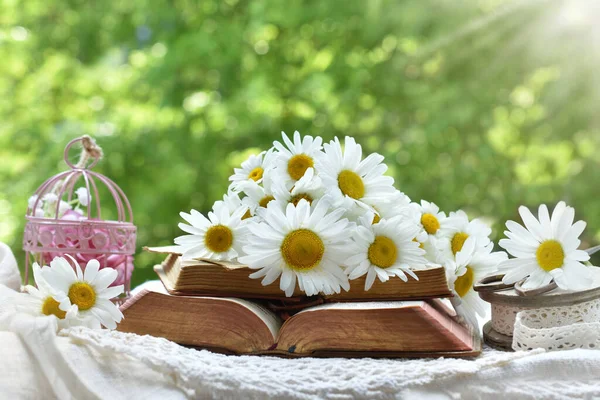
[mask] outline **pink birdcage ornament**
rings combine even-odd
[[[64,160],[71,169],[58,174],[44,182],[30,199],[26,216],[27,221],[24,234],[23,248],[26,253],[25,283],[29,283],[29,275],[34,262],[47,266],[54,257],[68,255],[74,258],[80,265],[83,270],[90,259],[98,259],[101,268],[112,268],[118,271],[118,277],[112,285],[124,285],[126,297],[130,291],[130,280],[133,269],[133,259],[136,243],[136,227],[133,223],[133,215],[130,203],[122,190],[112,180],[101,174],[91,171],[102,156],[102,151],[88,135],[69,141],[64,152]],[[103,220],[99,192],[99,183],[105,187],[115,203],[117,220]],[[79,142],[83,146],[79,162],[75,164],[71,163],[68,158],[70,149]]]

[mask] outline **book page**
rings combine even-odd
[[[268,328],[272,335],[274,342],[281,327],[283,321],[274,313],[261,305],[256,303],[241,299],[235,298],[214,298],[214,297],[210,299],[221,300],[225,300],[235,302],[245,307],[259,317]]]
[[[245,300],[236,298],[211,297],[203,296],[203,298],[219,301],[227,301],[234,302],[243,306],[259,317],[267,327],[272,335],[274,340],[277,336],[283,322],[276,314],[259,304]],[[149,291],[155,292],[167,295],[169,295],[160,281],[148,281],[132,291],[132,294],[136,294],[145,289]],[[198,297],[196,296],[177,296],[180,297]]]
[[[357,310],[380,309],[395,309],[404,307],[419,306],[424,302],[422,301],[371,301],[367,302],[356,302],[334,303],[328,303],[308,308],[301,311],[298,314],[307,312],[325,310]]]

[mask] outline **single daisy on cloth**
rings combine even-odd
[[[325,194],[325,189],[320,178],[314,174],[314,168],[308,168],[302,178],[296,182],[291,190],[287,189],[283,181],[273,182],[273,188],[274,196],[285,208],[288,203],[291,203],[297,205],[300,200],[304,199],[312,205],[314,201],[318,200]]]
[[[519,212],[525,227],[513,221],[507,221],[505,234],[508,238],[499,241],[499,245],[514,257],[499,264],[499,271],[506,273],[502,281],[506,284],[511,284],[528,277],[521,287],[528,289],[534,289],[548,284],[553,279],[561,289],[570,290],[582,290],[590,287],[592,283],[590,268],[581,263],[589,260],[590,256],[587,252],[578,249],[580,242],[579,237],[587,226],[583,220],[573,223],[575,210],[561,201],[555,206],[551,218],[546,204],[540,205],[538,211],[538,219],[524,206],[519,207]]]
[[[118,307],[109,300],[123,293],[123,285],[109,287],[118,278],[118,273],[115,269],[109,268],[100,269],[100,263],[94,259],[88,261],[84,273],[75,259],[67,255],[71,260],[75,268],[64,257],[57,257],[50,263],[50,267],[41,267],[41,275],[55,294],[51,297],[59,302],[59,310],[76,314],[75,318],[80,320],[82,324],[98,330],[102,325],[109,329],[115,329],[117,324],[124,317]],[[55,304],[48,304],[49,309]]]
[[[440,228],[437,243],[436,245],[441,259],[447,259],[458,253],[462,248],[466,240],[471,237],[476,238],[475,245],[478,247],[486,247],[490,242],[491,228],[479,219],[474,219],[470,221],[468,216],[463,210],[459,210],[450,214],[446,220],[444,226]]]
[[[446,269],[447,275],[448,283],[456,295],[453,299],[453,304],[461,315],[474,326],[479,326],[475,314],[482,317],[486,316],[489,305],[483,301],[473,289],[475,283],[487,275],[496,271],[498,264],[507,259],[507,254],[504,252],[492,252],[493,247],[493,243],[489,243],[487,246],[481,247],[477,246],[477,239],[474,237],[468,237],[459,251],[450,259],[446,260],[443,264]]]
[[[241,168],[234,168],[234,174],[229,177],[233,187],[235,187],[240,183],[250,180],[258,183],[262,182],[265,172],[269,167],[272,168],[272,158],[274,154],[273,148],[262,152],[257,155],[251,155],[241,164]]]
[[[222,201],[216,201],[212,211],[208,213],[208,218],[192,208],[190,213],[180,212],[181,217],[190,224],[179,223],[180,229],[189,234],[175,238],[174,242],[182,247],[182,259],[194,259],[233,260],[242,254],[243,239],[247,233],[246,223],[242,219],[248,208],[243,205],[231,214],[226,203]]]
[[[308,168],[314,168],[318,156],[321,152],[322,144],[322,137],[314,137],[306,135],[302,139],[299,132],[295,131],[293,137],[293,143],[283,131],[282,133],[283,144],[277,141],[273,142],[274,147],[277,151],[274,162],[276,167],[274,173],[274,179],[281,180],[287,189],[291,189],[294,185],[296,181],[300,180],[305,174]]]
[[[339,209],[329,212],[329,203],[324,199],[317,201],[312,209],[308,201],[301,199],[296,206],[292,203],[287,204],[284,211],[277,201],[269,203],[262,222],[255,222],[248,225],[251,233],[243,249],[247,255],[240,257],[239,261],[258,271],[251,274],[250,279],[262,278],[262,285],[268,285],[280,278],[279,286],[288,297],[292,295],[298,282],[299,288],[309,296],[321,293],[328,294],[339,293],[341,289],[349,290],[349,282],[342,266],[352,250],[351,234],[355,225],[342,217],[345,210]]]
[[[362,160],[362,147],[351,137],[345,137],[345,146],[343,152],[338,137],[324,146],[324,153],[321,154],[317,164],[317,169],[326,188],[328,189],[335,207],[342,207],[349,210],[356,206],[370,209],[373,202],[377,202],[382,196],[394,194],[397,190],[393,187],[394,179],[383,174],[387,171],[387,165],[383,164],[384,157],[374,152]]]
[[[377,277],[381,282],[385,282],[396,275],[406,283],[408,274],[418,281],[418,278],[410,268],[422,268],[429,262],[424,258],[425,252],[414,239],[420,230],[418,226],[408,221],[402,221],[402,217],[398,216],[388,220],[384,219],[373,225],[373,213],[367,213],[360,221],[353,234],[354,246],[353,255],[346,260],[346,272],[351,280],[367,274],[365,285],[365,290],[369,290]]]
[[[34,263],[32,267],[35,282],[37,287],[29,285],[25,286],[25,291],[31,296],[24,296],[21,298],[23,302],[18,309],[32,315],[37,316],[43,315],[48,316],[52,315],[57,318],[59,330],[71,326],[77,311],[75,305],[71,305],[67,310],[61,310],[60,305],[56,291],[47,283],[41,272],[41,268],[38,263]]]

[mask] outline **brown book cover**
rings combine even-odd
[[[275,299],[293,301],[304,297],[302,292],[297,288],[291,298],[287,298],[281,290],[277,281],[264,287],[259,279],[250,279],[251,269],[242,264],[230,262],[203,260],[182,261],[175,246],[165,247],[145,247],[147,251],[168,255],[162,264],[153,267],[169,294],[208,296],[216,296],[237,297],[255,299]],[[393,278],[386,282],[376,281],[368,292],[364,290],[365,276],[350,281],[350,291],[331,295],[322,295],[325,301],[337,302],[342,301],[395,300],[425,299],[449,297],[452,295],[447,283],[444,267],[434,267],[426,269],[414,271],[420,280],[410,278],[405,282],[398,278]]]
[[[162,337],[183,345],[204,348],[232,354],[266,354],[293,357],[311,356],[372,357],[468,357],[478,355],[482,349],[478,337],[470,329],[456,321],[452,310],[438,300],[361,302],[357,303],[330,303],[307,308],[284,321],[259,303],[234,298],[170,295],[162,287],[150,290],[144,290],[125,303],[121,308],[125,317],[118,327],[120,331]]]

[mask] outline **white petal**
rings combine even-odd
[[[590,255],[586,251],[580,250],[576,250],[567,254],[567,259],[575,261],[587,261],[590,259]]]
[[[522,287],[525,289],[536,289],[541,287],[546,279],[545,278],[546,275],[550,275],[547,272],[541,269],[537,269],[533,271],[523,284]]]
[[[96,290],[100,291],[106,288],[116,280],[118,276],[118,272],[111,268],[105,268],[97,272],[96,279],[94,283]]]
[[[93,259],[89,261],[88,260],[84,273],[84,280],[89,283],[93,283],[99,270],[100,264],[97,259]]]
[[[570,227],[566,232],[558,232],[558,238],[559,240],[563,240],[567,238],[573,238],[577,239],[582,234],[585,229],[586,225],[586,222],[582,221],[578,221]]]
[[[557,229],[556,234],[556,238],[560,240],[569,231],[573,224],[574,217],[575,211],[572,207],[567,207],[564,211],[562,216],[556,229]]]
[[[120,295],[124,292],[124,286],[122,285],[117,285],[119,286],[109,287],[103,290],[98,293],[98,297],[104,299],[111,299]]]
[[[293,272],[287,268],[284,268],[282,272],[280,279],[280,289],[285,291],[290,285],[291,284]]]
[[[377,275],[375,271],[375,268],[370,268],[368,271],[367,276],[365,282],[365,291],[368,291],[372,286],[374,282]]]
[[[538,211],[538,215],[541,226],[543,230],[547,232],[551,232],[552,226],[551,228],[551,223],[549,214],[547,206],[545,204],[541,204],[539,207]]]
[[[538,220],[536,219],[528,208],[523,206],[519,206],[519,212],[527,229],[533,236],[536,240],[542,241],[547,238],[547,234],[545,234]]]

